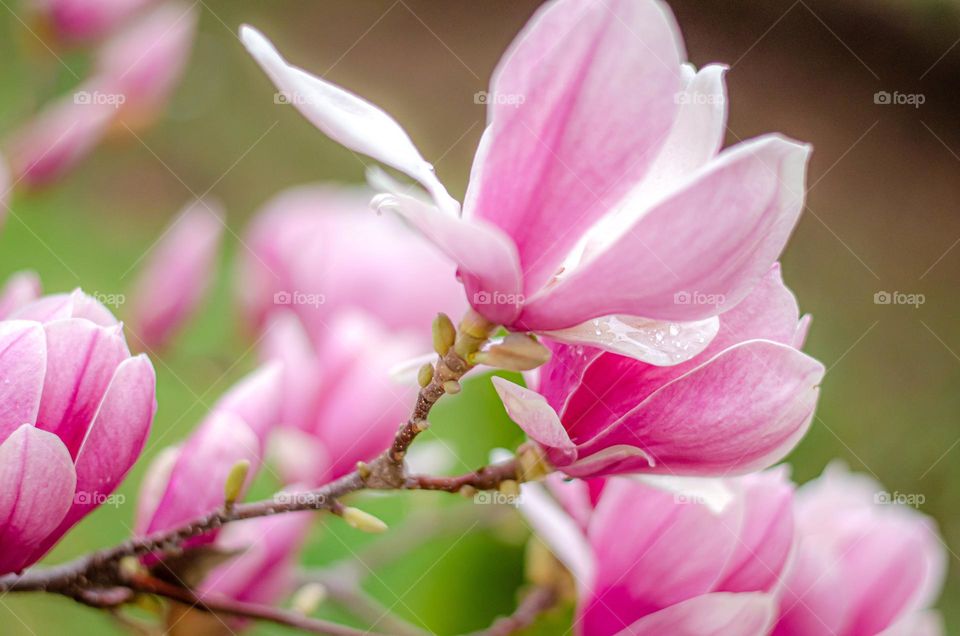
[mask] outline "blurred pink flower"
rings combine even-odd
[[[389,445],[398,427],[407,417],[414,403],[417,386],[397,383],[391,377],[391,368],[419,353],[417,340],[394,333],[371,317],[357,312],[343,312],[334,316],[317,345],[312,344],[296,315],[285,311],[266,326],[261,344],[261,355],[266,359],[282,362],[284,375],[281,421],[284,426],[275,432],[272,443],[279,470],[285,482],[318,485],[339,477],[355,468],[357,462],[371,460]]]
[[[131,313],[132,331],[148,348],[160,348],[194,315],[211,284],[215,274],[218,252],[224,227],[223,210],[219,203],[209,200],[198,200],[187,206],[161,235],[149,254],[147,261],[135,282]]]
[[[558,499],[551,499],[540,485],[524,486],[521,508],[536,532],[572,573],[579,592],[574,632],[585,636],[687,634],[708,634],[716,636],[755,636],[766,633],[775,618],[777,592],[794,544],[794,523],[791,511],[792,488],[783,469],[718,481],[730,491],[731,498],[721,512],[713,511],[693,495],[672,493],[628,478],[567,482],[551,477],[549,486]]]
[[[332,139],[413,177],[431,194],[432,202],[378,174],[371,179],[385,194],[374,200],[379,208],[395,210],[432,240],[456,265],[472,306],[491,321],[514,330],[545,332],[565,330],[564,339],[591,343],[632,356],[645,353],[630,342],[660,328],[651,321],[710,321],[742,300],[780,254],[802,210],[808,147],[773,134],[750,140],[718,154],[725,129],[726,105],[721,66],[709,66],[696,73],[686,64],[682,39],[668,7],[656,0],[555,0],[542,7],[507,51],[495,73],[490,92],[477,93],[477,101],[487,103],[489,125],[479,145],[462,213],[407,135],[389,115],[363,99],[287,63],[265,37],[250,27],[240,29],[246,47],[290,102]],[[701,337],[711,325],[682,330],[695,336],[682,350],[686,360],[706,346]]]
[[[305,186],[287,190],[267,203],[251,225],[244,241],[247,247],[240,260],[238,294],[250,322],[259,329],[278,313],[291,311],[297,315],[316,344],[325,339],[326,329],[336,312],[358,310],[368,312],[389,329],[414,332],[424,338],[429,337],[431,321],[439,310],[457,318],[466,309],[453,267],[426,242],[393,217],[378,218],[368,207],[369,196],[360,190],[320,186]]]
[[[32,271],[21,271],[13,274],[8,278],[0,292],[0,319],[4,319],[17,310],[38,298],[41,292],[41,283],[37,274]]]
[[[79,41],[101,37],[114,29],[139,10],[156,0],[30,0],[29,9],[41,19],[59,39],[67,41]]]
[[[800,318],[795,298],[782,282],[778,264],[773,267],[744,301],[720,317],[720,331],[702,355],[676,366],[658,367],[601,350],[572,345],[552,344],[553,357],[540,371],[535,393],[501,378],[492,379],[510,417],[544,448],[551,463],[569,475],[583,477],[630,472],[688,475],[713,475],[738,474],[770,466],[788,453],[806,431],[812,419],[824,370],[821,363],[800,352],[808,321]]]
[[[266,438],[278,422],[281,404],[281,368],[277,365],[267,365],[250,374],[220,398],[203,421],[182,446],[164,449],[153,462],[142,484],[134,529],[135,534],[144,535],[171,528],[224,506],[225,481],[232,468],[244,459],[251,464],[246,484],[251,482],[262,462]],[[217,533],[209,533],[201,541],[211,542]]]
[[[130,356],[121,327],[105,307],[78,291],[71,294],[48,296],[17,310],[10,319],[0,321],[0,520],[0,535],[3,539],[0,554],[0,574],[19,571],[42,557],[74,524],[109,498],[141,453],[155,412],[155,373],[146,356]]]
[[[927,610],[941,593],[947,565],[947,554],[933,519],[901,503],[878,483],[866,476],[851,473],[842,464],[831,464],[821,477],[801,487],[797,494],[798,549],[780,604],[780,618],[773,633],[777,636],[867,636],[877,634],[888,636],[932,636],[944,633],[938,614]]]

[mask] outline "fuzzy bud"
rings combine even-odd
[[[352,527],[361,531],[371,533],[383,533],[389,528],[382,520],[368,513],[356,508],[350,507],[346,507],[342,510],[341,515],[346,522]]]
[[[478,352],[473,358],[474,362],[497,368],[514,371],[527,371],[535,369],[549,361],[551,355],[549,350],[531,335],[513,333],[506,336],[502,342],[494,345],[485,351]]]
[[[462,388],[459,382],[454,380],[450,380],[443,383],[443,388],[445,393],[453,395],[461,392]]]
[[[308,583],[297,590],[291,601],[291,606],[294,611],[305,616],[313,614],[327,598],[328,594],[326,587],[319,583]]]
[[[456,330],[450,318],[445,313],[439,313],[433,322],[432,327],[433,342],[434,350],[441,356],[445,355],[454,344],[456,337]]]
[[[418,370],[418,385],[422,388],[428,386],[432,380],[434,373],[434,368],[431,363],[426,363]]]
[[[231,506],[239,499],[250,468],[250,462],[247,460],[242,460],[234,464],[230,470],[225,481],[224,488],[224,496],[227,507]]]

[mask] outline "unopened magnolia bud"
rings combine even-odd
[[[461,392],[462,388],[459,382],[454,380],[443,382],[443,386],[445,393],[450,394],[457,394]]]
[[[500,493],[512,497],[516,497],[520,495],[520,490],[518,482],[514,480],[504,480],[499,485],[498,489]]]
[[[346,507],[342,509],[341,515],[348,524],[356,529],[370,533],[383,533],[389,528],[383,521],[376,517],[359,509],[351,507]]]
[[[319,583],[309,583],[298,589],[291,600],[291,606],[294,611],[305,616],[313,614],[327,598],[328,594],[326,587]]]
[[[518,473],[518,477],[521,482],[535,481],[541,479],[550,473],[552,469],[541,450],[533,444],[523,446],[518,451],[517,455]]]
[[[129,579],[143,571],[143,566],[137,557],[131,556],[127,556],[120,560],[119,565],[119,570],[123,579]]]
[[[445,313],[439,313],[433,322],[432,326],[433,344],[435,351],[441,356],[445,355],[454,344],[456,337],[456,330],[450,318]]]
[[[224,484],[224,492],[225,502],[227,506],[231,506],[239,499],[250,468],[250,462],[247,460],[241,460],[232,466]]]
[[[473,359],[478,363],[501,369],[516,371],[527,371],[535,369],[549,361],[551,355],[549,350],[532,336],[524,334],[509,334],[502,342],[476,354]]]
[[[477,493],[477,489],[468,484],[461,487],[458,491],[459,494],[466,498],[470,499],[474,498]]]
[[[470,309],[461,321],[460,326],[461,332],[476,339],[486,339],[494,329],[495,325],[475,311]]]
[[[432,364],[426,363],[418,370],[418,383],[420,387],[425,387],[429,385],[433,378],[434,372],[434,368]]]
[[[371,474],[371,470],[368,464],[362,461],[358,461],[356,465],[356,470],[363,481],[369,478]]]

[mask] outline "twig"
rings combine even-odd
[[[508,636],[530,626],[544,613],[551,609],[558,603],[559,597],[556,591],[547,587],[535,587],[526,595],[512,615],[498,619],[487,629],[476,633],[472,636]]]

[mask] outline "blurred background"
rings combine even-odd
[[[783,258],[785,280],[797,293],[802,310],[816,316],[806,349],[829,367],[812,430],[789,459],[800,483],[816,476],[833,457],[877,478],[892,493],[922,495],[921,510],[935,517],[952,553],[950,578],[940,605],[951,633],[960,633],[960,229],[960,3],[952,0],[672,0],[693,63],[726,62],[730,107],[728,144],[773,130],[814,144],[808,207]],[[234,35],[244,21],[266,32],[292,62],[349,88],[385,108],[402,123],[455,196],[461,197],[486,112],[473,96],[486,88],[498,57],[540,2],[533,0],[274,0],[200,0],[200,28],[187,73],[159,125],[138,135],[113,137],[65,180],[41,192],[17,195],[0,237],[0,279],[21,268],[37,270],[50,293],[82,286],[90,293],[126,294],[142,257],[181,205],[207,190],[225,203],[230,231],[215,291],[188,332],[156,360],[160,407],[146,455],[122,488],[127,504],[103,508],[84,521],[47,559],[51,564],[126,536],[143,467],[158,450],[185,437],[217,396],[256,362],[238,322],[231,288],[232,262],[247,222],[261,204],[285,187],[321,180],[360,182],[364,168],[355,156],[319,134],[291,106],[273,103],[274,90]],[[477,630],[511,609],[522,578],[523,523],[511,517],[502,528],[436,538],[398,563],[380,568],[366,580],[369,591],[397,613],[442,633]],[[83,52],[51,51],[40,43],[14,0],[0,5],[0,137],[6,136],[53,96],[68,91],[88,62]],[[522,438],[495,402],[488,382],[471,382],[463,394],[440,407],[431,436],[441,435],[455,449],[464,470],[484,463],[489,447],[514,445]],[[109,618],[59,597],[0,597],[0,633],[12,635],[122,633]],[[308,562],[325,564],[361,550],[369,540],[339,523],[320,523],[308,546]],[[421,495],[371,499],[363,506],[393,523],[447,498]],[[876,303],[881,292],[923,295],[919,306]],[[885,103],[882,93],[924,96],[920,105]],[[278,627],[256,627],[254,634],[286,633]],[[560,633],[563,617],[541,633]]]

